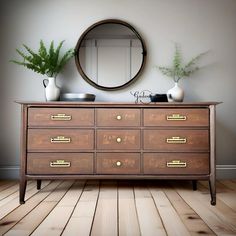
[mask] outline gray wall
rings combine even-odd
[[[114,92],[105,92],[97,90],[85,82],[78,73],[73,60],[68,64],[63,72],[58,77],[58,83],[65,92],[88,92],[97,94],[97,100],[108,101],[133,101],[130,91],[150,89],[154,92],[163,93],[173,86],[173,81],[165,77],[153,67],[157,64],[164,65],[169,64],[173,53],[174,42],[181,43],[185,60],[189,59],[199,53],[208,50],[212,50],[202,61],[204,68],[189,78],[182,80],[180,84],[185,90],[185,101],[223,101],[217,108],[217,163],[221,177],[236,177],[236,124],[235,120],[236,110],[235,102],[236,98],[235,88],[236,84],[236,0],[230,0],[105,0],[22,0],[1,0],[0,5],[0,20],[1,46],[0,68],[1,74],[0,85],[1,91],[0,95],[1,109],[1,128],[0,143],[1,147],[0,166],[0,177],[16,177],[19,164],[19,145],[20,107],[13,101],[18,100],[39,100],[44,101],[44,89],[42,85],[43,76],[9,63],[9,59],[16,57],[15,48],[19,47],[24,43],[33,48],[38,48],[39,40],[42,39],[49,43],[53,38],[57,44],[61,40],[65,39],[65,48],[74,47],[79,37],[87,27],[100,20],[110,18],[117,18],[128,22],[134,26],[143,37],[146,43],[148,52],[147,62],[144,72],[137,82],[125,89]]]

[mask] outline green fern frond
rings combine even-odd
[[[43,41],[44,40],[40,40],[40,46],[37,53],[27,46],[28,45],[23,44],[23,46],[28,54],[28,55],[18,49],[16,49],[17,52],[21,57],[23,61],[13,60],[9,61],[18,65],[21,65],[27,68],[43,75],[45,74],[50,77],[56,77],[58,73],[59,73],[70,58],[74,56],[74,49],[69,50],[63,55],[61,60],[59,60],[60,55],[60,51],[64,42],[64,40],[60,42],[58,46],[54,50],[54,41],[51,41],[50,45],[48,50],[47,50]]]
[[[181,47],[177,44],[175,44],[175,51],[171,67],[158,66],[157,68],[165,75],[172,78],[176,82],[178,82],[181,78],[188,77],[199,69],[200,68],[196,66],[196,64],[200,58],[210,51],[202,53],[193,58],[185,65],[183,63],[182,58],[182,54],[180,48]]]

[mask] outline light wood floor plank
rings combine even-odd
[[[16,182],[14,185],[9,187],[9,188],[6,189],[1,191],[0,194],[0,200],[1,200],[16,192],[18,192],[19,186],[18,182],[17,184]]]
[[[119,235],[123,236],[134,235],[141,235],[141,233],[139,227],[138,217],[137,215],[135,203],[133,186],[130,184],[126,183],[122,183],[119,185],[118,192],[118,198],[119,200],[118,204],[119,210],[118,208],[119,216],[119,223],[118,221],[119,229]]]
[[[116,235],[118,234],[117,217],[118,212],[117,211],[117,182],[108,181],[103,181],[101,184],[98,202],[95,215],[94,221],[92,227],[91,235],[94,236],[111,236]]]
[[[199,216],[180,196],[176,191],[170,188],[165,188],[164,191],[173,206],[176,210],[181,219],[186,226],[191,235],[195,236],[200,234],[209,235],[215,235],[215,234],[209,227]]]
[[[87,182],[82,195],[79,200],[69,221],[64,230],[62,234],[64,236],[74,236],[81,235],[85,236],[90,234],[91,229],[97,203],[98,199],[99,189],[99,181],[94,180],[96,181],[89,181]]]
[[[78,200],[78,196],[76,195],[80,195],[82,191],[84,183],[84,181],[78,181],[74,183],[74,181],[64,181],[60,189],[57,189],[57,193],[53,197],[52,195],[44,202],[59,201],[59,202],[56,206],[50,213],[47,217],[37,228],[31,235],[33,236],[50,235],[50,236],[61,235],[62,232],[71,215],[74,208]]]
[[[26,200],[25,204],[19,205],[19,199],[14,199],[18,201],[13,203],[17,205],[16,206],[15,209],[2,219],[0,221],[0,235],[7,232],[10,229],[33,209],[45,198],[62,182],[60,181],[54,181],[45,187],[40,191],[39,192],[38,191],[34,189],[35,192],[30,194],[30,199],[28,194],[27,198],[26,196]],[[8,211],[10,209],[5,209],[6,212],[6,210]],[[2,214],[2,210],[1,212],[0,214]],[[39,193],[35,194],[37,192]],[[44,180],[43,183],[44,185]],[[29,199],[27,200],[28,197]]]
[[[190,234],[186,227],[183,223],[163,191],[159,189],[151,187],[150,190],[155,202],[157,208],[161,217],[163,223],[167,233],[167,235],[174,236],[189,236]],[[175,227],[173,227],[173,222],[175,222]]]
[[[220,183],[226,186],[228,187],[226,188],[232,189],[230,190],[236,191],[236,183],[231,180],[223,180],[225,181],[220,181]]]
[[[219,199],[229,206],[232,209],[236,212],[236,192],[227,186],[227,181],[225,185],[224,182],[217,182],[217,199]],[[205,183],[202,181],[199,183],[206,188],[209,189],[209,186]],[[205,190],[208,191],[210,190]]]
[[[135,187],[135,198],[137,213],[139,221],[140,228],[141,234],[143,236],[166,235],[166,232],[162,223],[162,221],[156,207],[152,197],[149,191],[146,187]]]
[[[0,203],[0,207],[6,204],[14,199],[19,198],[19,191],[17,191],[15,192],[1,200]],[[31,182],[27,183],[27,192],[33,189],[34,188],[36,188],[36,183],[34,182]]]
[[[219,198],[215,207],[210,207],[210,208],[222,221],[226,225],[227,225],[233,229],[236,235],[236,212],[234,211],[222,201]],[[198,196],[197,196],[204,204],[207,203],[208,196],[204,193],[209,190],[204,187],[200,183],[198,189],[200,190],[198,191],[197,192]],[[209,204],[206,204],[206,207],[209,207]],[[199,193],[200,191],[200,195]],[[236,201],[236,198],[235,199]]]
[[[198,191],[193,191],[190,189],[186,189],[178,187],[176,190],[180,195],[194,210],[207,224],[217,235],[235,235],[236,231],[227,223],[222,221],[222,219],[216,214],[211,210],[216,206],[211,206],[209,202],[210,196],[209,198],[209,194],[205,195],[208,197],[202,197],[200,192]]]
[[[18,184],[19,187],[19,181],[2,181],[2,182],[0,186],[0,192],[1,192],[6,189],[16,184]]]
[[[57,190],[54,193],[54,196],[56,192],[57,194],[57,198],[53,202],[51,196],[52,193],[49,195],[36,207],[27,215],[19,222],[9,231],[8,231],[6,235],[11,236],[9,235],[15,236],[13,235],[23,236],[30,235],[41,223],[49,214],[62,198],[64,194],[58,194]]]
[[[3,189],[4,193],[4,197],[0,203],[0,235],[11,236],[42,235],[59,235],[66,236],[83,235],[107,236],[140,235],[144,236],[161,235],[219,235],[236,235],[236,195],[235,186],[236,182],[232,180],[217,181],[217,206],[210,205],[210,197],[208,181],[199,181],[198,187],[198,191],[192,191],[192,186],[190,181],[129,181],[122,180],[116,181],[110,181],[104,180],[101,183],[97,180],[82,181],[69,181],[55,180],[53,181],[42,181],[42,188],[39,192],[36,188],[36,181],[29,181],[26,191],[26,203],[19,206],[19,192],[14,189],[19,182],[14,181],[2,182],[2,186],[9,186]]]
[[[20,206],[19,199],[18,195],[17,197],[16,197],[2,206],[1,207],[0,215],[0,219],[4,218],[4,217],[19,206]],[[37,193],[38,193],[39,189],[38,191],[36,187],[31,189],[26,189],[25,200],[29,199],[29,198]],[[44,181],[42,184],[42,188],[46,186],[51,182],[47,181]],[[19,196],[19,193],[18,194]]]

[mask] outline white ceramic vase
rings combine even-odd
[[[48,77],[48,79],[44,79],[43,82],[45,89],[46,102],[47,101],[55,101],[59,100],[60,94],[60,88],[56,85],[55,78],[53,77]],[[48,82],[46,85],[46,81]]]
[[[169,102],[183,102],[184,96],[184,92],[182,88],[178,86],[178,84],[179,83],[175,82],[175,86],[169,90],[167,92],[167,97]]]

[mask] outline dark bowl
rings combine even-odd
[[[97,97],[93,94],[83,93],[65,93],[60,95],[60,100],[63,101],[85,101],[83,102],[95,101],[95,97]]]

